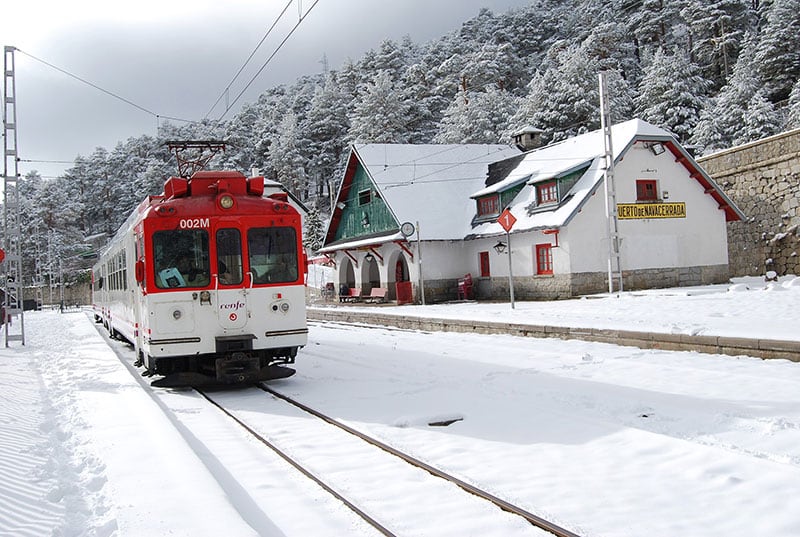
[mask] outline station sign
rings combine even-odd
[[[675,202],[673,203],[654,203],[644,204],[640,203],[626,204],[617,204],[617,213],[618,219],[645,219],[668,218],[686,218],[686,209],[685,202]]]

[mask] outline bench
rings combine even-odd
[[[376,287],[371,289],[370,293],[365,299],[366,302],[376,303],[379,302],[385,302],[388,291],[388,288]]]
[[[340,294],[340,302],[357,302],[361,300],[362,293],[356,288],[348,288],[348,294]]]

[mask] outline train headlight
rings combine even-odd
[[[177,309],[175,309],[174,311],[173,309],[172,315],[173,317],[176,321],[181,319],[182,315],[182,314],[181,310]]]
[[[270,308],[273,312],[278,313],[287,314],[290,309],[290,304],[285,301],[280,301],[274,302],[270,305]]]
[[[232,196],[228,194],[223,194],[219,199],[219,203],[221,208],[226,210],[232,208],[234,204],[234,200]]]

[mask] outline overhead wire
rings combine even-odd
[[[205,115],[204,119],[208,117],[217,105],[228,92],[233,84],[268,37],[272,32],[280,20],[284,15],[294,0],[289,0],[273,23],[250,54],[214,103]]]
[[[65,69],[46,61],[18,48],[15,48],[16,51],[57,71],[97,90],[113,98],[121,101],[135,108],[156,118],[162,118],[191,123],[196,123],[196,121],[169,116],[161,115],[122,96],[116,93],[106,89],[73,73]]]
[[[113,91],[107,89],[80,76],[64,68],[58,66],[21,49],[15,47],[14,50],[42,64],[128,105],[159,120],[164,119],[188,123],[200,123],[199,121],[186,119],[157,113]],[[294,0],[289,0],[277,18],[245,61],[228,85],[203,119],[206,119],[242,72],[286,12]],[[265,68],[312,10],[320,0],[316,0],[305,14],[301,14],[298,21],[267,60],[239,94],[234,101],[227,106],[225,111],[218,121],[227,113]],[[26,159],[20,159],[20,162],[57,163],[70,163],[66,161],[53,161]],[[302,4],[298,3],[298,7],[300,10]]]
[[[19,158],[17,162],[38,163],[44,163],[67,164],[71,164],[75,161],[55,160],[47,160],[27,159],[23,159]]]
[[[226,109],[218,119],[217,117],[217,121],[221,121],[224,117],[232,108],[249,88],[272,60],[305,19],[319,2],[319,0],[315,0],[314,2],[304,14],[301,14],[297,22],[273,52],[266,60],[261,67],[253,76],[243,89],[239,93],[236,97],[226,108]]]

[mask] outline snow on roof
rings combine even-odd
[[[493,144],[440,145],[426,144],[419,145],[397,144],[363,144],[353,147],[381,194],[399,222],[419,222],[420,236],[426,240],[461,239],[472,232],[470,224],[476,209],[475,202],[470,198],[470,194],[485,185],[489,164],[520,154],[519,150],[509,145]]]
[[[333,246],[323,247],[318,250],[319,253],[326,253],[341,250],[357,249],[362,247],[377,246],[383,243],[399,240],[403,240],[405,238],[401,232],[391,232],[366,238],[356,239],[342,243],[341,242],[337,243]]]
[[[587,197],[592,193],[603,178],[605,149],[602,130],[597,130],[528,152],[517,166],[502,181],[472,193],[473,198],[503,191],[516,185],[525,177],[527,185],[508,208],[517,219],[514,231],[553,228],[565,225],[582,205]],[[553,211],[539,212],[529,215],[527,208],[532,201],[533,188],[529,185],[545,180],[564,176],[587,166],[587,170],[567,194],[566,201]],[[613,157],[616,161],[635,140],[641,139],[676,142],[668,131],[638,119],[634,119],[611,127]],[[469,236],[493,235],[505,232],[498,222],[493,221],[477,225]]]

